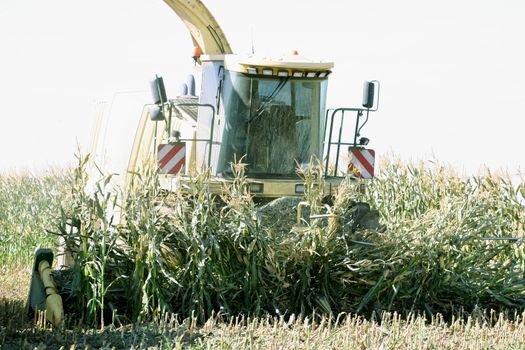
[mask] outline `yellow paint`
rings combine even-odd
[[[293,196],[302,197],[304,193],[296,193],[295,191],[296,185],[302,185],[305,183],[300,179],[264,179],[248,178],[249,183],[263,184],[263,193],[252,193],[255,197],[264,198],[278,198],[288,196]],[[193,179],[187,176],[161,175],[159,177],[161,187],[169,191],[175,189],[181,183],[191,186]],[[210,192],[218,195],[222,193],[224,185],[230,182],[228,179],[217,177],[211,177],[209,180],[208,187]],[[327,178],[324,194],[325,196],[334,195],[336,190],[342,180],[334,178],[329,180]]]
[[[53,325],[58,326],[62,322],[64,314],[62,300],[60,296],[57,292],[56,286],[53,279],[51,275],[51,269],[48,261],[42,260],[39,264],[38,269],[40,276],[44,286],[46,297],[46,317]]]
[[[200,0],[164,0],[176,13],[184,23],[191,34],[194,44],[201,49],[202,54],[228,54],[232,53],[231,47],[222,30],[213,16]]]
[[[253,67],[257,68],[260,75],[263,68],[271,68],[273,71],[273,75],[277,75],[277,72],[281,70],[286,70],[291,77],[292,72],[299,71],[307,72],[312,71],[316,72],[323,71],[328,71],[334,67],[334,63],[332,62],[313,61],[301,56],[287,56],[276,58],[269,58],[252,56],[230,55],[225,55],[225,69],[242,73],[248,73],[247,67]]]
[[[145,106],[142,113],[137,129],[132,148],[128,165],[125,184],[125,188],[128,188],[131,180],[132,173],[137,171],[139,167],[144,160],[146,156],[151,157],[151,150],[153,138],[154,126],[155,125],[150,119],[149,110],[148,106]]]

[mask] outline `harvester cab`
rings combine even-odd
[[[191,83],[183,87],[181,96],[168,101],[162,79],[157,77],[151,85],[155,103],[150,110],[150,119],[156,123],[153,143],[162,176],[160,181],[167,190],[173,189],[181,179],[208,168],[211,173],[210,190],[215,193],[220,193],[223,183],[232,177],[231,163],[240,160],[245,164],[245,173],[250,184],[250,191],[257,198],[273,199],[288,196],[302,196],[305,188],[297,173],[297,166],[306,167],[314,159],[323,160],[325,181],[328,185],[325,195],[331,195],[342,179],[350,170],[354,176],[369,178],[373,175],[373,150],[365,149],[368,139],[360,136],[361,129],[366,123],[375,99],[374,94],[378,82],[365,83],[364,108],[339,108],[325,111],[327,84],[334,63],[304,59],[295,52],[290,56],[277,59],[258,58],[253,56],[226,55],[204,56],[199,57],[202,66],[201,89],[200,97],[194,96],[194,78],[187,79]],[[353,140],[345,141],[348,113],[356,111],[355,132]],[[348,147],[347,160],[357,159],[361,161],[346,162],[346,169],[339,170],[341,147]],[[368,160],[363,167],[363,158]]]
[[[167,189],[175,185],[176,175],[188,175],[208,168],[214,178],[210,185],[213,192],[222,190],[221,183],[233,177],[230,163],[241,160],[246,164],[245,172],[249,180],[251,192],[258,197],[273,198],[302,195],[302,183],[296,173],[297,166],[307,165],[314,156],[321,160],[323,153],[324,119],[327,79],[333,64],[329,62],[313,62],[296,55],[277,60],[261,59],[251,56],[226,55],[221,57],[201,56],[202,72],[200,98],[189,101],[187,96],[177,97],[159,109],[167,110],[160,119],[158,115],[159,104],[154,105],[149,115],[152,120],[160,120],[154,140],[160,169],[163,174],[162,182]],[[158,78],[153,85],[154,96],[159,96],[158,91],[164,91],[162,81]]]

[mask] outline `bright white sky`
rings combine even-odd
[[[289,0],[203,0],[226,33],[234,52],[250,53],[252,31],[257,55],[276,56],[296,50],[303,56],[335,61],[335,68],[329,82],[328,106],[360,106],[363,80],[378,79],[382,82],[380,107],[362,133],[371,139],[370,145],[380,155],[394,153],[406,159],[438,159],[470,174],[484,164],[492,169],[507,169],[514,173],[525,167],[524,139],[525,125],[525,52],[523,41],[525,30],[525,2],[518,0],[495,1],[461,0],[422,1],[418,0],[323,1]],[[0,0],[0,172],[16,169],[42,169],[74,163],[76,143],[86,146],[97,101],[113,101],[114,113],[140,113],[142,104],[149,101],[149,80],[157,73],[164,76],[169,94],[174,95],[193,66],[191,55],[193,49],[189,34],[174,12],[160,0],[106,0],[74,1]],[[144,89],[144,94],[127,93]]]

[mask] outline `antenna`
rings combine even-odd
[[[255,54],[254,45],[254,34],[253,25],[251,28],[251,47],[252,55]]]

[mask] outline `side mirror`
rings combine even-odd
[[[155,121],[161,121],[165,120],[163,109],[162,105],[154,105],[149,108],[149,112],[150,120]]]
[[[375,89],[375,82],[373,81],[365,81],[363,85],[363,97],[362,104],[364,108],[370,109],[374,107]]]
[[[156,75],[155,79],[151,82],[151,90],[153,99],[155,104],[162,104],[167,102],[167,96],[163,80],[163,78]]]

